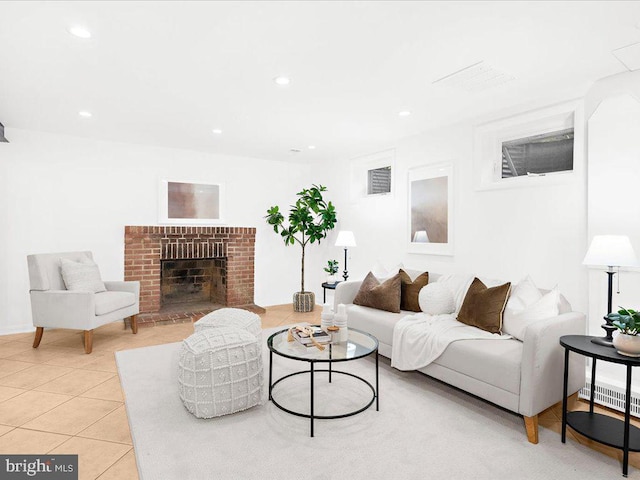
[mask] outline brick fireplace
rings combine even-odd
[[[225,306],[251,309],[259,312],[264,310],[254,305],[254,262],[255,228],[235,227],[157,226],[125,226],[125,280],[139,280],[141,285],[139,323],[170,323],[194,320],[211,311]]]

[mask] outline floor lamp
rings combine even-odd
[[[345,281],[348,279],[347,256],[348,256],[348,247],[355,247],[356,243],[354,235],[352,231],[346,231],[340,230],[338,234],[335,244],[335,246],[344,247],[344,268],[343,277]]]
[[[608,295],[607,314],[604,318],[605,322],[602,326],[606,333],[605,337],[592,339],[592,342],[601,345],[612,346],[612,334],[616,327],[612,325],[609,315],[612,311],[613,277],[616,273],[615,268],[624,267],[636,266],[638,265],[636,256],[631,244],[629,237],[625,236],[611,235],[595,235],[584,259],[582,264],[593,266],[607,266],[608,284]]]

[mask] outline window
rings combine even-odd
[[[391,166],[386,166],[384,167],[376,168],[368,170],[367,195],[373,195],[391,193]]]
[[[528,175],[544,175],[548,173],[573,170],[573,149],[574,129],[570,128],[523,138],[502,143],[502,164],[501,175],[502,179]]]
[[[350,171],[350,197],[352,201],[358,201],[364,199],[373,202],[385,202],[394,197],[395,169],[395,152],[392,148],[388,150],[382,151],[358,157],[351,160]]]
[[[584,170],[584,116],[581,100],[571,101],[517,114],[476,126],[474,130],[474,169],[475,185],[477,190],[523,188],[564,184],[574,181]]]

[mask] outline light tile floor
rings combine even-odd
[[[55,453],[80,454],[80,480],[134,480],[138,477],[123,395],[118,378],[114,355],[115,351],[179,341],[193,333],[192,323],[140,328],[137,335],[123,329],[122,323],[118,322],[97,329],[94,333],[93,354],[84,355],[81,332],[68,330],[46,330],[39,349],[32,349],[33,333],[0,336],[0,453],[32,454]],[[306,314],[294,314],[291,305],[270,306],[262,317],[263,328],[267,328],[299,322],[319,323],[320,309]],[[559,432],[561,427],[561,403],[540,414],[540,426]],[[568,429],[568,441],[576,441],[620,460],[622,456],[621,451],[600,445]],[[640,453],[631,453],[630,464],[640,469]],[[597,411],[619,417],[618,413],[597,407]],[[587,403],[579,401],[574,408],[588,409]],[[640,427],[640,421],[633,420],[634,424]],[[526,438],[523,424],[522,435]]]

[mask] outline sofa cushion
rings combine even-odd
[[[447,286],[440,282],[436,282],[428,284],[421,289],[419,295],[419,304],[422,311],[432,315],[449,314],[455,312],[455,301],[453,295]]]
[[[491,333],[501,333],[503,314],[507,301],[511,287],[510,282],[491,288],[487,288],[483,282],[476,277],[469,288],[457,317],[457,320],[468,325],[474,326]]]
[[[411,314],[411,312],[407,312],[393,313],[357,305],[347,305],[348,327],[363,330],[375,336],[381,344],[385,344],[391,347],[393,340],[393,332],[395,325],[398,321],[406,316]]]
[[[80,262],[73,261],[62,257],[60,261],[61,274],[67,290],[95,293],[107,291],[101,278],[98,266],[88,258]]]
[[[462,340],[451,343],[442,355],[433,362],[437,364],[491,385],[516,394],[520,394],[520,378],[523,343],[515,339],[505,340],[489,340],[476,339],[472,340]]]
[[[98,316],[106,314],[135,304],[136,300],[136,296],[132,293],[128,292],[110,291],[98,293],[95,296],[95,314]]]
[[[555,288],[542,296],[535,302],[521,309],[506,308],[504,313],[503,330],[506,333],[520,340],[524,340],[525,332],[529,325],[538,321],[554,317],[560,313],[558,308],[560,296],[558,289]]]
[[[401,285],[400,275],[398,273],[381,284],[370,271],[362,283],[358,292],[353,301],[354,304],[364,306],[396,313],[400,313]]]
[[[429,278],[429,273],[427,272],[422,273],[416,278],[412,280],[409,274],[404,270],[400,268],[399,273],[401,281],[401,300],[400,309],[407,311],[418,312],[422,311],[419,302],[419,294],[422,288],[428,284]]]
[[[436,280],[446,286],[451,292],[454,298],[455,306],[455,313],[459,312],[464,300],[466,293],[474,278],[473,276],[458,274],[445,274],[447,275],[442,275]],[[434,277],[430,280],[434,281]]]

